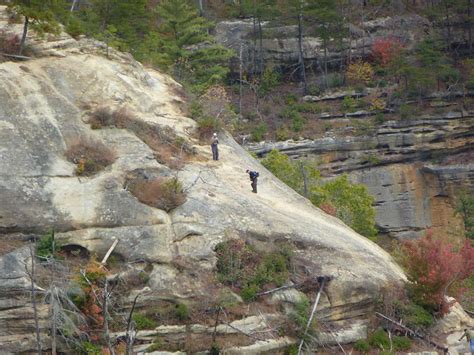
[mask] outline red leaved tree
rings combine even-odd
[[[452,285],[469,277],[474,271],[474,249],[469,240],[465,240],[464,244],[460,247],[456,248],[451,244],[441,239],[434,239],[430,230],[425,237],[415,241],[405,242],[402,247],[403,257],[403,261],[408,277],[411,282],[409,289],[411,296],[416,303],[437,312],[445,313],[449,307],[444,297]]]
[[[388,66],[391,60],[400,53],[403,47],[401,43],[398,39],[391,37],[385,38],[379,38],[374,41],[372,45],[372,56],[375,61],[384,67]]]

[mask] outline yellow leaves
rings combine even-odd
[[[360,60],[356,62],[351,64],[350,64],[346,73],[347,79],[354,82],[360,82],[367,83],[371,81],[374,75],[374,71],[372,67],[369,63]]]
[[[370,110],[373,111],[383,111],[386,107],[386,102],[383,100],[379,98],[376,98],[372,100],[370,104]]]

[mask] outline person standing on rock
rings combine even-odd
[[[219,160],[218,143],[218,138],[217,133],[214,133],[211,139],[211,148],[213,156],[213,160],[215,160],[215,161]]]
[[[464,333],[460,339],[458,340],[460,341],[465,337],[468,343],[468,345],[470,348],[471,354],[474,354],[474,336],[473,332],[467,329],[464,329]]]
[[[251,171],[248,169],[247,168],[246,173],[248,173],[251,181],[252,192],[255,193],[257,193],[257,182],[259,175],[259,173],[255,171]]]

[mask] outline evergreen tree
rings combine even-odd
[[[150,49],[150,54],[154,63],[161,67],[172,71],[178,80],[184,80],[191,83],[197,91],[202,91],[210,85],[222,81],[226,76],[228,72],[227,60],[233,56],[233,52],[215,43],[215,39],[208,33],[214,24],[200,16],[196,8],[189,4],[188,0],[165,0],[159,4],[156,11],[160,20],[160,24],[156,32],[149,35],[146,42]]]
[[[60,14],[65,8],[65,4],[64,0],[12,0],[9,5],[14,11],[24,16],[24,26],[20,46],[19,54],[21,55],[24,49],[29,25],[40,35],[47,32],[50,33],[56,33],[60,32],[59,23],[57,19]]]
[[[77,15],[82,24],[84,30],[88,35],[93,36],[125,51],[129,51],[133,54],[140,60],[144,59],[143,47],[143,38],[150,32],[152,16],[149,8],[147,0],[92,0],[82,5]]]
[[[332,0],[308,0],[306,4],[305,12],[305,19],[308,24],[307,26],[311,28],[315,35],[321,38],[324,52],[323,61],[323,70],[326,89],[328,86],[328,52],[329,46],[333,43],[342,47],[342,41],[344,37],[348,36],[347,28],[336,1]]]

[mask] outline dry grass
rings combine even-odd
[[[1,240],[0,241],[0,256],[2,256],[11,252],[29,243],[29,241],[25,240],[22,235],[18,234],[9,234],[11,235],[2,236]]]
[[[142,121],[136,117],[131,111],[124,107],[114,110],[108,107],[100,106],[93,110],[90,114],[88,122],[93,129],[99,129],[105,127],[114,127],[131,131],[154,151],[155,157],[159,163],[163,164],[174,170],[179,170],[184,166],[184,162],[188,160],[194,153],[192,147],[187,143],[185,139],[178,137],[173,129],[169,127],[162,127],[158,125]]]
[[[136,179],[129,182],[129,189],[136,198],[141,202],[150,206],[164,210],[168,212],[184,203],[186,200],[186,193],[183,192],[181,183],[175,178],[158,178],[153,180]]]
[[[9,34],[4,31],[5,30],[0,30],[0,52],[7,54],[16,55],[19,53],[20,47],[20,39],[18,35]]]
[[[91,176],[102,170],[113,163],[116,158],[115,152],[99,141],[88,138],[78,138],[70,143],[65,155],[69,161],[76,164],[76,175],[81,176]]]

